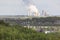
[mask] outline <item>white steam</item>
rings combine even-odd
[[[36,6],[31,4],[31,5],[28,6],[28,11],[29,9],[30,14],[34,13],[34,16],[38,16],[39,14],[39,12]]]
[[[38,12],[38,10],[35,5],[29,5],[28,9],[32,12]]]
[[[33,6],[32,0],[23,0],[23,1],[27,6],[28,12],[28,16],[35,15],[33,16],[38,16],[39,14],[39,12],[36,6],[34,4]]]

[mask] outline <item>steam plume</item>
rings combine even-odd
[[[34,16],[38,16],[39,14],[39,12],[36,6],[32,4],[32,1],[30,0],[23,0],[23,1],[28,7],[27,6],[28,10],[29,13],[27,14],[30,16],[34,14]]]
[[[28,10],[32,13],[34,13],[34,16],[38,16],[38,12],[39,14],[38,10],[35,5],[29,5]]]

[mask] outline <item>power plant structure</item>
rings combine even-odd
[[[31,0],[25,0],[27,1],[23,0],[21,1],[23,1],[25,6],[26,6],[27,11],[28,9],[28,14],[27,12],[28,16],[40,17],[42,16],[43,17],[48,16],[47,12],[44,10],[42,10],[42,13],[40,13],[37,7],[37,5],[35,5],[35,3]],[[41,14],[42,14],[42,15],[41,16]]]
[[[35,12],[28,11],[28,16],[35,16],[36,17],[40,16],[39,13]]]
[[[42,9],[42,13],[41,13],[34,11],[33,12],[29,10],[28,12],[28,16],[40,17],[48,17],[49,15],[47,11],[43,10]]]
[[[42,10],[42,15],[40,16],[45,16],[43,17],[48,16],[49,16],[49,15],[46,10]]]
[[[49,16],[49,15],[46,10],[42,10],[42,13],[39,13],[39,11],[38,8],[35,5],[33,5],[32,4],[28,6],[28,16],[34,16],[34,17],[46,17]],[[42,15],[41,15],[42,14]]]

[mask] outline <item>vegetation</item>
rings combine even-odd
[[[60,34],[58,33],[54,33],[46,34],[34,31],[34,30],[22,27],[23,26],[17,26],[19,25],[12,26],[8,25],[8,27],[4,22],[0,22],[0,40],[60,40]]]

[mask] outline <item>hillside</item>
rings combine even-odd
[[[60,33],[54,33],[46,34],[39,32],[37,32],[32,29],[25,28],[21,26],[17,25],[11,26],[8,24],[6,26],[6,22],[5,24],[2,20],[0,23],[0,40],[60,40]]]

